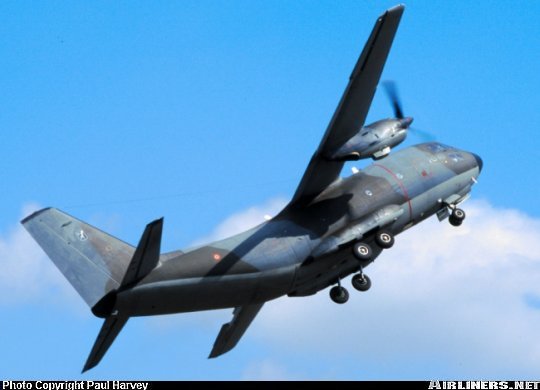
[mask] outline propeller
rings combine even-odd
[[[395,82],[391,81],[383,81],[383,85],[386,91],[388,97],[392,105],[394,112],[395,117],[398,119],[403,119],[404,117],[402,108],[400,100],[398,96],[397,89]]]
[[[436,137],[431,133],[427,131],[419,129],[415,127],[409,127],[408,131],[409,129],[414,134],[425,142],[429,142],[437,140],[436,139]]]
[[[394,116],[398,119],[403,119],[408,120],[404,124],[404,128],[410,130],[414,133],[419,137],[425,141],[432,141],[436,139],[432,133],[417,128],[409,127],[412,122],[412,118],[404,116],[401,102],[398,93],[396,83],[389,80],[382,83],[384,87],[387,95],[393,108]]]

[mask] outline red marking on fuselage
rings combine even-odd
[[[408,205],[410,217],[408,218],[412,219],[412,207],[409,195],[407,190],[400,179],[399,179],[395,173],[388,168],[380,164],[373,164],[373,165],[382,169],[389,173],[396,181],[401,189],[406,199]]]
[[[221,255],[217,253],[214,253],[213,255],[213,259],[216,261],[220,261],[221,259]]]

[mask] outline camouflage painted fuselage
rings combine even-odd
[[[347,237],[353,237],[372,244],[375,253],[372,260],[382,252],[372,241],[374,221],[389,211],[394,218],[384,227],[396,235],[445,207],[445,200],[451,198],[458,201],[467,196],[482,167],[481,161],[476,155],[436,143],[425,143],[399,151],[345,179],[340,179],[307,205],[300,208],[289,206],[271,220],[240,234],[183,253],[163,255],[158,266],[135,287],[117,295],[116,308],[131,316],[183,312],[230,307],[262,302],[284,295],[299,296],[312,294],[365,266],[352,256]]]

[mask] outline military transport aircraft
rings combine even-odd
[[[213,358],[233,349],[265,302],[286,295],[293,297],[312,295],[330,286],[330,298],[337,303],[345,303],[350,295],[340,281],[352,273],[352,286],[359,291],[369,290],[372,281],[362,272],[384,250],[392,246],[396,235],[435,214],[442,220],[448,217],[451,224],[459,226],[466,214],[456,206],[467,198],[482,169],[482,160],[477,155],[438,143],[423,143],[387,155],[391,147],[402,141],[412,118],[404,118],[398,106],[396,117],[363,126],[404,8],[400,4],[388,10],[377,19],[373,30],[350,76],[349,82],[318,148],[315,152],[291,201],[277,216],[247,231],[213,243],[183,251],[160,254],[163,219],[156,220],[147,225],[136,248],[54,208],[47,208],[34,213],[21,222],[91,308],[93,314],[105,320],[82,372],[97,365],[130,317],[230,308],[234,308],[232,320],[222,326],[209,356]],[[339,178],[345,161],[374,156],[377,161],[347,178]]]

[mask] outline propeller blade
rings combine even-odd
[[[436,137],[431,133],[427,131],[423,130],[413,127],[409,127],[408,131],[409,130],[416,136],[422,139],[423,141],[428,142],[435,141]]]
[[[398,96],[396,84],[392,81],[384,81],[383,85],[390,101],[393,107],[395,117],[401,120],[404,116],[400,100]]]

